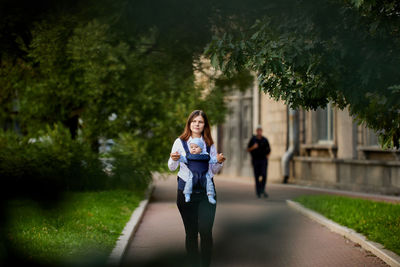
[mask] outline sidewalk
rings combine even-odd
[[[303,194],[316,194],[321,192],[313,189],[282,185],[268,185],[267,189],[270,197],[266,199],[259,199],[255,197],[254,186],[252,182],[221,177],[216,177],[215,182],[218,195],[217,211],[214,227],[214,254],[212,266],[359,266],[387,266],[383,261],[361,248],[356,244],[332,232],[326,228],[291,209],[286,204],[286,199],[290,199]],[[156,181],[156,187],[147,210],[123,260],[123,266],[183,266],[184,248],[184,228],[176,204],[176,177],[171,177]]]

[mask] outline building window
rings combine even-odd
[[[326,108],[322,109],[320,108],[316,110],[316,139],[317,143],[332,143],[333,141],[333,135],[334,131],[333,130],[334,125],[333,122],[333,111],[331,103],[328,103]]]
[[[245,104],[243,107],[242,120],[243,128],[243,132],[242,136],[247,146],[247,144],[248,139],[252,136],[252,120],[251,107],[249,104]]]
[[[369,128],[365,127],[363,133],[363,142],[364,146],[370,146],[379,147],[378,136],[376,132],[375,134],[375,131]]]
[[[252,126],[251,128],[252,123],[251,104],[251,100],[249,100],[245,99],[244,101],[243,99],[242,118],[241,122],[242,126],[242,146],[243,160],[247,160],[248,158],[248,154],[246,150],[247,149],[247,145],[249,140],[252,135]]]

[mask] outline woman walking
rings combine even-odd
[[[222,167],[225,158],[222,153],[218,154],[213,141],[209,124],[206,114],[200,110],[195,110],[189,115],[184,131],[180,137],[176,139],[173,145],[168,163],[169,169],[174,172],[179,165],[178,179],[177,205],[182,218],[186,234],[185,247],[190,260],[193,264],[199,262],[198,241],[198,236],[200,233],[200,244],[201,250],[200,257],[202,266],[209,266],[211,261],[212,247],[213,247],[212,230],[216,209],[216,205],[209,202],[205,185],[206,181],[205,175],[200,175],[195,181],[193,179],[192,194],[189,202],[185,202],[185,196],[183,192],[186,182],[189,178],[190,171],[188,165],[183,162],[179,162],[179,157],[190,154],[188,147],[191,140],[195,138],[199,138],[204,142],[204,146],[211,157],[216,157],[218,163],[210,164],[208,172],[213,177]],[[190,166],[197,164],[191,164]]]

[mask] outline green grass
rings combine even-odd
[[[346,197],[326,195],[318,195],[314,196],[303,196],[293,199],[306,207],[316,211],[328,218],[342,225],[352,229],[366,236],[369,240],[377,242],[381,244],[386,248],[400,255],[400,204],[394,204]]]
[[[143,193],[135,193],[125,190],[112,190],[112,191],[68,193],[59,206],[48,209],[42,209],[34,202],[27,200],[13,200],[9,205],[7,236],[13,247],[17,249],[24,258],[48,264],[70,263],[86,261],[88,264],[93,262],[104,263],[114,247],[119,236],[132,213],[143,197]]]

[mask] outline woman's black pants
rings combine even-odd
[[[206,193],[192,193],[190,202],[185,202],[185,198],[182,190],[178,190],[177,201],[177,205],[184,224],[186,235],[186,240],[185,244],[187,253],[190,261],[193,261],[194,265],[199,262],[198,241],[198,234],[200,234],[200,243],[201,250],[200,257],[202,266],[210,266],[213,245],[212,230],[216,209],[216,205],[209,203]]]

